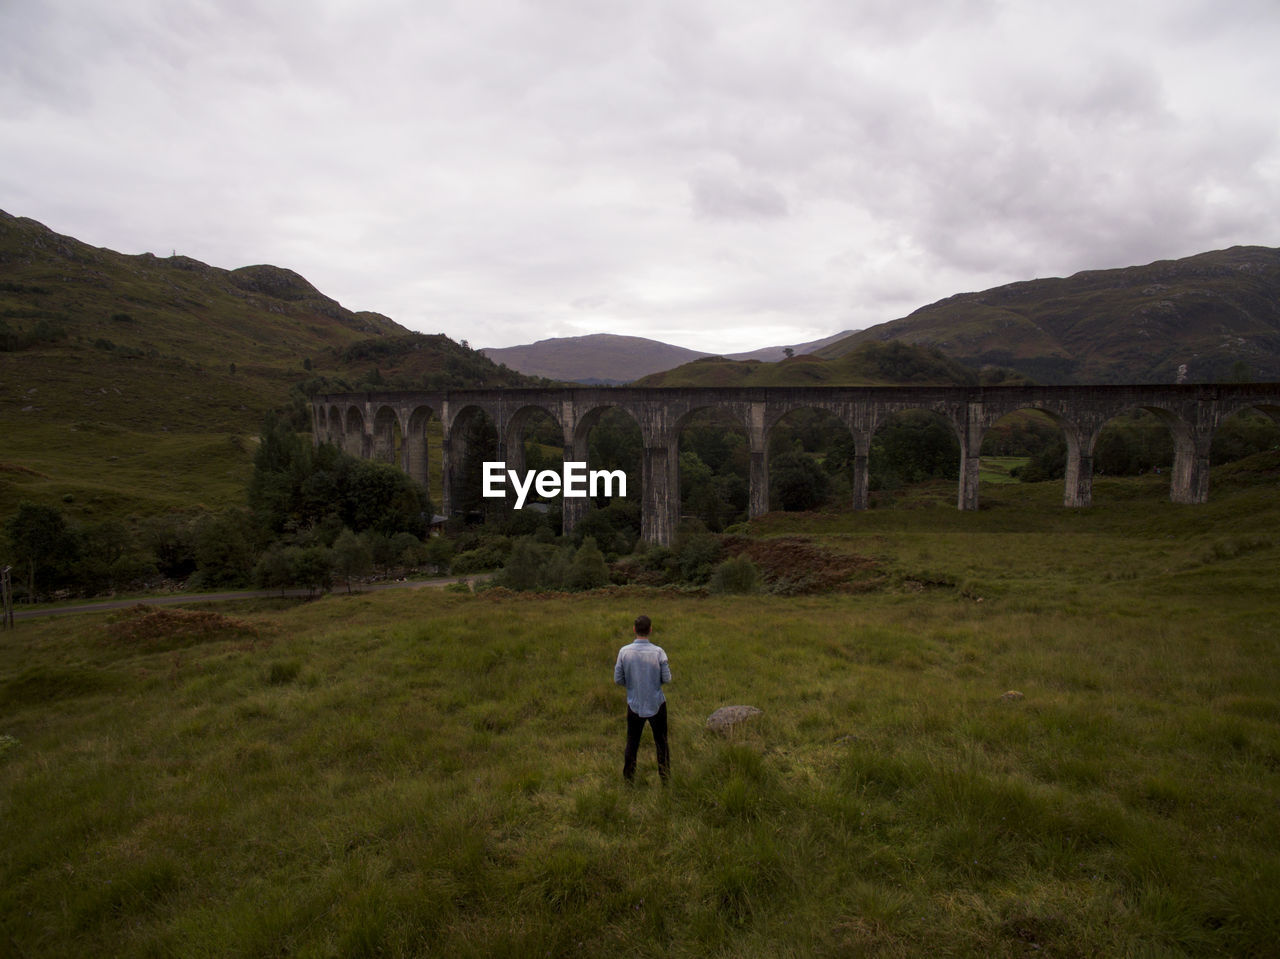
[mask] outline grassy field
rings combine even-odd
[[[1098,481],[1092,510],[1062,510],[1060,484],[993,487],[976,513],[953,510],[954,487],[855,515],[765,517],[753,535],[810,535],[827,547],[876,559],[882,574],[871,591],[810,597],[720,597],[633,588],[564,597],[420,590],[148,613],[138,611],[24,622],[0,639],[0,952],[17,956],[1185,956],[1272,956],[1280,935],[1280,661],[1275,569],[1280,568],[1280,499],[1272,479],[1217,472],[1212,502],[1196,508],[1167,503],[1167,480]],[[636,613],[647,612],[671,658],[672,786],[660,786],[647,737],[635,789],[622,786],[623,694],[611,684],[612,660]],[[739,702],[764,711],[727,740],[705,730],[708,713]]]
[[[979,476],[980,484],[1005,484],[1018,482],[1017,478],[1011,474],[1012,469],[1026,465],[1029,458],[1024,456],[1019,457],[1009,456],[989,456],[983,455],[980,460],[980,472]]]

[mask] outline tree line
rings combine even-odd
[[[17,594],[29,600],[63,591],[86,595],[156,584],[159,580],[184,581],[188,588],[299,587],[320,591],[370,574],[409,568],[440,574],[504,570],[495,580],[513,588],[562,589],[601,585],[623,568],[645,581],[706,586],[715,572],[708,539],[748,519],[749,452],[745,434],[722,414],[707,412],[693,417],[680,436],[681,517],[691,534],[670,551],[640,543],[639,466],[643,453],[639,427],[625,413],[610,410],[590,433],[591,466],[627,472],[629,497],[599,498],[569,536],[562,536],[559,500],[518,511],[479,495],[480,460],[496,456],[496,433],[481,417],[471,423],[457,504],[462,514],[445,520],[441,536],[431,536],[434,507],[425,488],[392,465],[354,457],[296,431],[288,415],[268,417],[261,431],[244,507],[214,513],[178,514],[74,524],[57,507],[23,502],[4,525]],[[854,458],[853,439],[840,421],[822,411],[797,411],[772,430],[770,452],[770,508],[787,511],[843,507],[851,498]],[[873,435],[868,474],[872,491],[890,491],[919,482],[958,478],[959,446],[951,427],[937,415],[915,410],[896,416]],[[1152,414],[1139,412],[1113,420],[1100,436],[1093,453],[1096,473],[1134,475],[1171,466],[1174,448],[1167,428]],[[1023,482],[1061,479],[1065,466],[1065,444],[1060,430],[1043,414],[1022,414],[1006,418],[986,434],[982,454],[1027,457],[1016,473]],[[1263,414],[1248,411],[1225,420],[1215,435],[1212,458],[1217,465],[1280,446],[1280,426]],[[555,468],[563,454],[560,428],[547,416],[532,423],[524,439],[529,469]]]
[[[320,590],[380,568],[391,569],[406,563],[447,568],[449,557],[426,540],[434,509],[425,488],[391,465],[352,457],[329,443],[315,447],[286,422],[271,416],[263,426],[244,508],[196,514],[174,513],[142,518],[132,525],[118,518],[77,525],[54,506],[23,501],[5,524],[9,561],[15,566],[15,593],[31,602],[59,591],[90,595],[105,591],[145,587],[163,580],[183,581],[191,589],[296,586]]]

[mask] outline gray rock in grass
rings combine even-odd
[[[723,735],[729,734],[734,727],[757,715],[761,714],[762,710],[753,706],[745,705],[731,705],[719,708],[710,715],[706,721],[706,726],[710,729]]]

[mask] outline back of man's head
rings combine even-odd
[[[635,635],[642,637],[646,637],[650,634],[651,628],[651,622],[649,617],[645,615],[641,615],[636,618],[634,625]]]

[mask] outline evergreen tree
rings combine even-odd
[[[574,554],[569,573],[568,585],[570,589],[581,590],[597,588],[608,584],[609,580],[608,568],[603,555],[594,538],[588,536]]]

